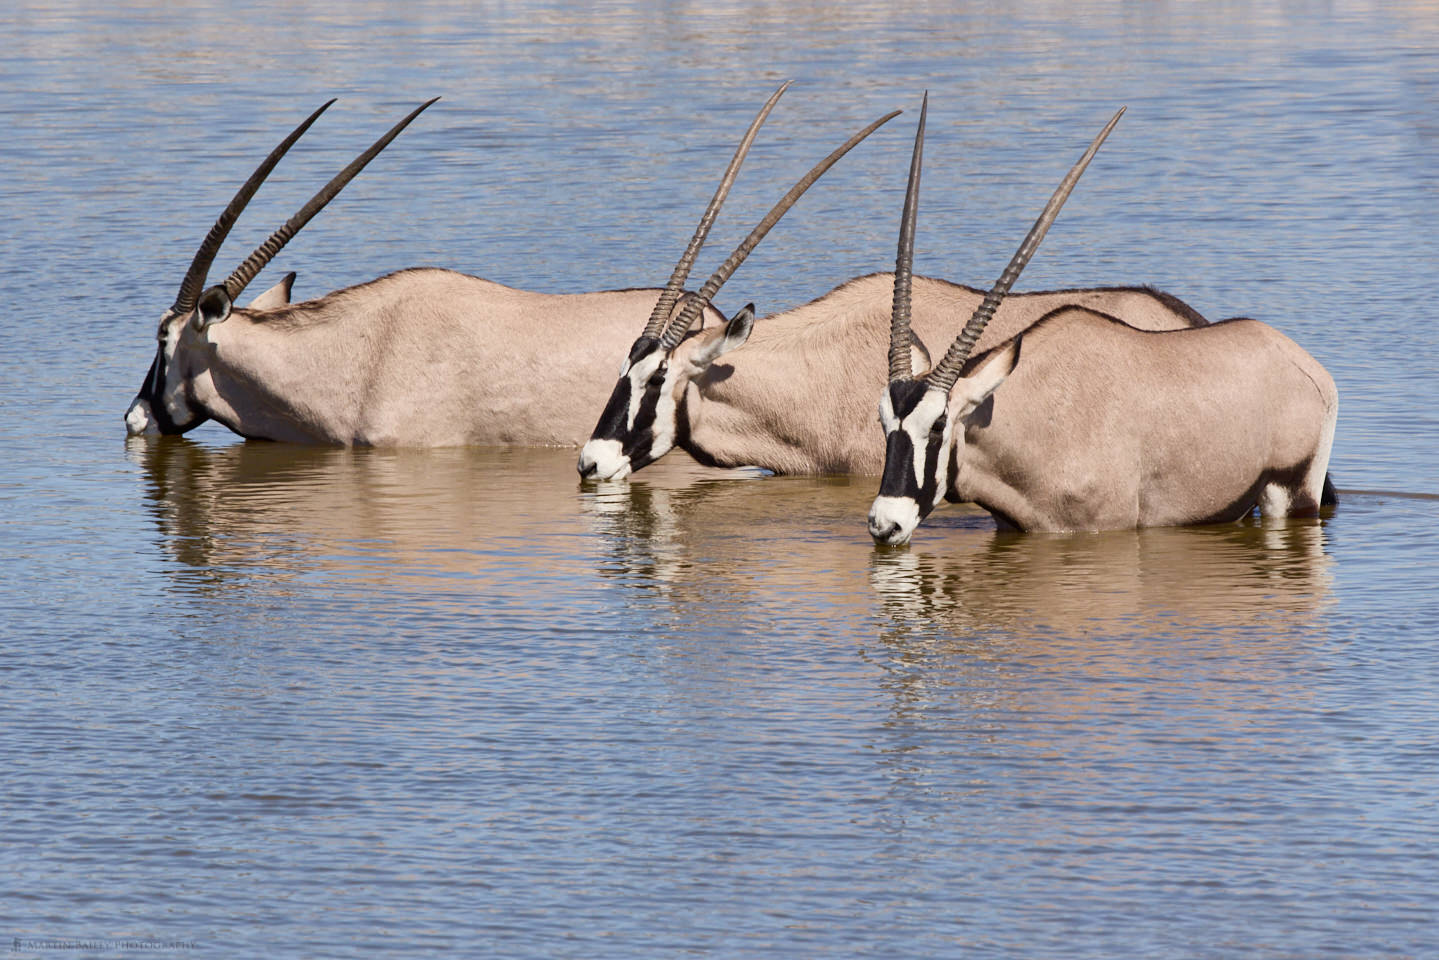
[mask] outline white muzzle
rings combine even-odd
[[[159,433],[159,428],[152,414],[149,403],[145,400],[137,397],[132,403],[125,414],[125,422],[128,435],[132,437],[146,435],[155,435]]]
[[[877,543],[892,545],[900,545],[908,542],[921,519],[918,503],[913,499],[906,497],[878,496],[873,502],[868,518],[868,530]]]
[[[578,463],[578,470],[583,478],[599,480],[616,480],[626,478],[632,471],[629,457],[624,454],[619,441],[607,439],[591,439],[584,444],[581,450]]]

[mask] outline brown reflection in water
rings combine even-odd
[[[1332,605],[1332,569],[1321,521],[1294,521],[1043,537],[956,529],[926,549],[875,551],[870,580],[890,619],[871,660],[887,675],[882,682],[891,699],[882,753],[900,784],[922,773],[926,760],[915,752],[917,731],[950,728],[970,748],[1047,757],[1049,776],[1059,789],[1080,788],[1098,764],[1124,764],[1179,743],[1234,755],[1272,750],[1277,722],[1314,699],[1314,645],[1322,642],[1322,613]]]
[[[949,511],[951,526],[932,535],[925,544],[897,550],[873,548],[864,529],[865,510],[873,492],[873,478],[769,478],[739,481],[697,473],[693,469],[598,486],[583,505],[611,573],[642,576],[672,593],[677,602],[698,602],[739,587],[758,600],[807,604],[822,598],[849,612],[875,615],[898,637],[926,630],[958,635],[985,634],[1092,636],[1250,632],[1266,621],[1280,624],[1311,620],[1331,603],[1332,561],[1325,551],[1325,529],[1321,521],[1297,520],[1062,536],[997,533],[981,510],[959,507]]]
[[[1095,723],[1118,723],[1129,735],[1253,739],[1276,709],[1291,709],[1311,699],[1312,646],[1333,597],[1324,526],[1311,521],[1066,536],[997,534],[982,516],[963,516],[907,550],[875,550],[863,526],[873,479],[743,477],[670,458],[627,483],[582,487],[573,476],[573,451],[516,448],[384,452],[245,443],[218,448],[174,438],[134,444],[163,549],[180,564],[175,580],[203,592],[250,583],[280,597],[300,577],[363,586],[400,584],[427,607],[525,612],[541,596],[548,616],[579,631],[593,629],[593,593],[572,608],[564,593],[571,580],[655,600],[654,616],[637,614],[632,624],[665,640],[655,655],[682,703],[783,715],[799,697],[833,711],[873,713],[877,752],[898,781],[919,775],[935,745],[1002,741],[1008,748],[1063,753],[1058,743]],[[1087,740],[1073,763],[1137,749],[1106,736]]]
[[[702,617],[707,603],[724,602],[781,610],[791,619],[805,614],[825,633],[862,634],[875,604],[867,573],[872,548],[865,527],[864,511],[873,495],[873,477],[768,477],[746,470],[715,471],[693,464],[679,466],[661,462],[621,484],[599,484],[584,505],[592,531],[605,554],[604,571],[617,576],[643,576],[653,588],[665,594],[678,613]]]
[[[655,473],[596,490],[583,505],[607,575],[639,583],[662,596],[676,626],[665,647],[665,673],[685,704],[710,704],[717,715],[789,716],[798,709],[843,713],[847,725],[871,717],[867,745],[898,802],[880,815],[907,827],[914,796],[931,801],[993,795],[1022,778],[1035,835],[1053,828],[1054,804],[1116,789],[1224,798],[1225,776],[1272,762],[1276,751],[1314,749],[1291,740],[1316,702],[1325,611],[1334,604],[1332,562],[1319,521],[1295,521],[1068,536],[998,534],[983,513],[958,510],[919,547],[876,551],[863,527],[873,479],[772,478],[716,482]],[[1154,782],[1146,770],[1172,771],[1179,753],[1201,770]],[[1218,769],[1221,783],[1200,782]]]
[[[363,581],[393,581],[396,577],[462,574],[483,580],[512,579],[525,569],[555,573],[555,538],[573,534],[578,514],[572,450],[512,448],[394,451],[318,448],[253,441],[215,448],[176,437],[131,442],[131,454],[145,469],[150,505],[162,536],[163,549],[187,567],[220,581],[237,575],[275,577],[317,572]],[[578,550],[573,562],[582,567],[589,559]]]
[[[1320,522],[1304,521],[1066,536],[997,534],[981,523],[935,530],[924,545],[896,551],[874,549],[863,527],[872,478],[758,478],[742,471],[716,471],[672,456],[629,482],[581,486],[574,477],[572,449],[468,448],[439,451],[340,450],[255,442],[212,447],[179,438],[132,442],[131,453],[142,466],[163,549],[203,581],[321,572],[366,582],[453,574],[513,586],[527,577],[598,576],[666,596],[678,613],[703,617],[707,603],[736,599],[846,624],[841,634],[878,632],[895,642],[917,633],[1062,637],[1245,634],[1268,622],[1280,629],[1314,617],[1330,603],[1331,567]]]
[[[130,456],[144,468],[149,505],[161,535],[161,549],[180,563],[185,582],[216,585],[237,580],[283,581],[301,574],[382,585],[408,579],[417,593],[448,586],[440,578],[461,577],[464,591],[481,594],[491,587],[512,594],[543,590],[560,578],[588,579],[599,576],[648,593],[685,580],[698,588],[680,592],[676,602],[703,604],[719,584],[744,581],[749,573],[740,534],[746,529],[773,530],[765,488],[736,478],[756,476],[753,472],[708,469],[682,457],[668,457],[635,482],[581,486],[576,475],[572,448],[477,447],[430,450],[334,449],[255,441],[214,447],[179,437],[130,441]],[[855,550],[855,586],[863,588],[863,552]]]
[[[1312,520],[1254,521],[1241,524],[1121,531],[1083,535],[1028,535],[958,531],[927,549],[875,550],[871,570],[871,584],[897,623],[935,625],[957,633],[1003,630],[1014,634],[1107,635],[1118,633],[1210,633],[1227,629],[1252,630],[1260,620],[1307,618],[1330,604],[1331,560],[1325,552],[1323,522]]]

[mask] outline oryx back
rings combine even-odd
[[[874,399],[886,384],[883,348],[889,333],[893,273],[876,273],[851,280],[809,303],[757,320],[745,345],[712,369],[693,378],[681,401],[681,445],[699,460],[723,466],[757,465],[783,474],[842,473],[880,475],[884,461],[884,448],[874,435]],[[1006,297],[978,342],[978,349],[989,350],[1062,306],[1080,304],[1116,316],[1141,329],[1174,330],[1205,324],[1203,317],[1176,297],[1145,287],[1113,287],[1018,293]],[[926,344],[952,341],[984,298],[984,292],[941,279],[914,276],[912,305],[918,372],[931,366]],[[725,335],[718,326],[697,339],[695,350]]]
[[[1160,333],[1140,331],[1092,311],[1068,308],[1047,317],[1022,335],[1013,372],[965,424],[948,496],[980,503],[1003,523],[1027,530],[1093,530],[1233,521],[1258,508],[1266,515],[1304,515],[1318,512],[1336,422],[1338,397],[1332,378],[1307,352],[1274,328],[1254,320],[1235,319],[1192,330]],[[962,376],[984,365],[991,353],[971,358]]]
[[[235,309],[226,323],[212,328],[206,363],[192,378],[195,399],[216,419],[241,435],[295,442],[379,446],[446,446],[474,444],[578,445],[588,434],[590,412],[603,401],[612,369],[603,349],[647,315],[659,290],[651,289],[556,295],[528,292],[452,271],[422,268],[407,270],[315,299],[267,310]]]

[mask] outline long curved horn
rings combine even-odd
[[[659,298],[642,336],[657,339],[670,316],[701,248],[749,150],[760,128],[779,99],[794,81],[790,80],[782,84],[766,103],[751,124],[740,143],[690,241]]]
[[[285,153],[336,100],[331,99],[316,110],[273,150],[235,195],[212,227],[195,255],[179,289],[172,311],[178,314],[186,314],[194,309],[213,260],[241,212]]]
[[[1088,164],[1126,110],[1122,106],[1098,135],[1058,187],[997,282],[982,302],[939,364],[932,370],[927,379],[930,387],[947,391],[952,388],[982,331],[1030,259]]]
[[[276,231],[237,268],[224,283],[225,290],[233,302],[248,284],[301,228],[329,202],[381,151],[416,117],[440,98],[436,97],[422,104],[392,128],[337,175],[280,228]]]
[[[897,110],[884,116],[865,127],[813,168],[790,189],[720,266],[674,321],[670,323],[661,338],[661,345],[667,350],[672,350],[685,335],[701,311],[769,231],[820,176],[855,146],[881,126],[902,112]]]
[[[910,335],[912,280],[915,232],[927,106],[927,90],[923,98],[913,151],[906,196],[903,208],[895,267],[889,359],[889,382],[910,378],[912,374],[910,353],[911,341]]]

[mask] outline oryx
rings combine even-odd
[[[421,112],[437,101],[437,97],[416,108],[336,176],[260,246],[223,283],[205,288],[208,270],[235,221],[283,155],[335,101],[324,103],[289,134],[268,156],[241,187],[207,234],[181,283],[176,300],[160,319],[156,354],[147,377],[124,417],[129,435],[180,434],[213,417],[243,435],[281,439],[313,439],[325,430],[325,411],[313,405],[329,378],[324,368],[343,361],[335,343],[302,335],[359,309],[374,311],[380,297],[363,287],[346,289],[300,309],[288,306],[293,273],[243,308],[236,309],[233,302],[278,251]],[[299,389],[299,402],[288,402],[285,392]]]
[[[869,513],[869,532],[878,543],[903,544],[941,498],[979,503],[1001,526],[1029,531],[1077,531],[1233,521],[1257,508],[1266,516],[1315,515],[1326,495],[1326,472],[1337,417],[1337,394],[1332,378],[1311,356],[1284,335],[1255,319],[1234,319],[1186,331],[1142,332],[1103,312],[1079,307],[1060,307],[1021,333],[971,358],[985,325],[1033,253],[1084,169],[1123,112],[1117,113],[1062,182],[992,290],[938,364],[917,379],[910,363],[908,299],[925,116],[922,108],[901,225],[889,358],[889,386],[882,391],[879,416],[887,441],[881,487]]]
[[[231,225],[283,154],[327,107],[327,103],[301,124],[268,157],[235,196],[207,236],[159,328],[159,345],[150,372],[125,417],[129,434],[179,434],[212,418],[245,437],[337,445],[426,446],[495,443],[578,445],[587,435],[613,369],[595,344],[614,342],[648,314],[665,320],[681,299],[680,287],[555,295],[518,290],[462,273],[432,268],[405,270],[307,302],[289,303],[293,273],[245,307],[234,306],[235,298],[280,248],[420,111],[410,115],[348,167],[221,284],[204,290],[206,274]],[[772,95],[746,133],[695,240],[702,238],[759,128],[789,83]],[[710,323],[723,319],[708,305],[694,304]],[[830,163],[879,125],[874,123],[833,156]]]
[[[247,438],[344,445],[425,446],[507,442],[576,445],[588,434],[588,405],[602,402],[609,371],[599,367],[589,337],[612,338],[650,311],[658,290],[626,290],[570,295],[530,293],[450,270],[412,268],[298,304],[289,303],[293,272],[244,307],[233,304],[243,289],[289,239],[379,153],[428,103],[410,114],[336,177],[222,283],[205,289],[206,275],[231,226],[280,158],[329,106],[328,102],[299,125],[266,159],[233,198],[202,243],[170,309],[161,317],[156,354],[146,380],[124,417],[130,435],[181,434],[212,418]]]
[[[872,397],[885,383],[884,369],[870,358],[885,340],[893,307],[894,276],[883,272],[848,281],[813,302],[755,321],[752,304],[711,329],[690,333],[700,305],[706,306],[754,243],[753,234],[714,274],[678,318],[666,326],[663,321],[693,262],[694,242],[679,263],[659,307],[621,365],[620,376],[576,465],[583,478],[622,479],[678,446],[703,463],[722,466],[755,466],[779,473],[881,473],[885,449],[872,437]],[[1108,287],[1016,294],[1000,308],[982,345],[998,344],[1059,307],[1076,304],[1117,316],[1140,329],[1167,330],[1204,326],[1206,319],[1176,297],[1145,287]],[[916,332],[909,340],[915,370],[927,369],[930,362],[922,337],[947,342],[985,296],[982,291],[930,278],[909,279]],[[777,217],[773,210],[756,231],[767,230]]]

